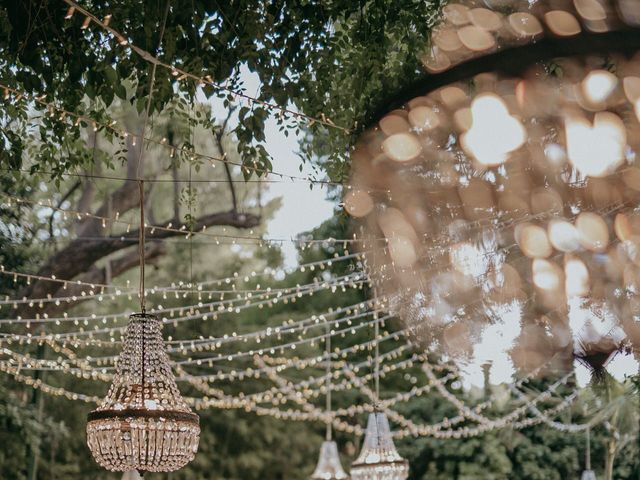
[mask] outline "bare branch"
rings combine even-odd
[[[38,275],[49,277],[53,275],[60,279],[73,279],[77,276],[87,271],[99,260],[113,253],[131,246],[131,241],[139,238],[139,231],[135,230],[118,236],[95,237],[91,240],[83,239],[76,239],[72,241],[64,248],[55,254],[40,268]],[[217,226],[230,226],[241,229],[254,227],[260,224],[260,217],[252,214],[242,214],[232,211],[214,213],[200,217],[193,226],[193,231],[199,231],[206,227]],[[47,281],[35,281],[20,292],[20,297],[35,298],[44,298],[48,295],[57,296],[64,296],[64,291],[59,283]],[[147,240],[163,239],[182,235],[182,232],[162,230],[149,226],[147,230]],[[26,305],[19,309],[18,314],[26,317],[36,311]]]
[[[105,284],[109,282],[111,278],[115,278],[138,266],[139,264],[139,253],[136,249],[113,260],[107,260],[109,267],[99,267],[94,265],[87,271],[76,279],[84,283]],[[70,283],[67,288],[59,291],[59,296],[70,297],[77,297],[77,300],[60,302],[59,306],[54,303],[47,305],[46,313],[50,315],[57,315],[82,302],[86,301],[86,298],[82,296],[82,291],[86,290],[86,286]],[[145,261],[151,265],[162,256],[166,254],[166,246],[160,242],[155,242],[146,246],[145,251]]]
[[[216,131],[215,136],[217,146],[220,156],[224,159],[223,163],[225,168],[226,175],[229,183],[232,200],[233,210],[237,212],[237,197],[229,165],[226,159],[226,152],[223,143],[223,139],[229,120],[233,113],[236,108],[231,108],[229,111],[227,116],[218,131]]]
[[[61,208],[64,203],[81,185],[81,181],[79,179],[67,192],[59,201],[56,206],[49,218],[48,227],[50,237],[53,241],[53,220],[56,212]]]

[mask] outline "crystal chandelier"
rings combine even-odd
[[[377,410],[369,415],[362,449],[358,457],[351,467],[351,480],[405,480],[409,474],[409,463],[399,455],[394,444],[387,416]],[[374,363],[375,396],[377,404],[380,398],[380,383],[379,325],[380,321],[376,316],[374,324],[374,344],[375,348]]]
[[[359,456],[351,467],[351,480],[405,480],[409,474],[409,466],[407,461],[401,457],[397,451],[392,438],[388,420],[384,413],[376,412],[369,415],[363,446]]]
[[[500,361],[507,380],[515,370],[528,371],[549,364],[548,372],[586,365],[593,370],[604,368],[617,352],[640,346],[640,318],[637,314],[640,281],[640,2],[629,0],[463,0],[444,6],[442,22],[433,29],[431,41],[420,53],[425,70],[423,77],[389,102],[364,132],[353,149],[350,185],[344,199],[345,209],[357,220],[369,271],[380,303],[404,320],[418,343],[460,360],[469,370],[480,372],[482,364]]]
[[[342,480],[350,478],[345,472],[342,467],[339,456],[336,441],[327,440],[322,443],[317,466],[311,476],[311,480]]]
[[[350,478],[343,469],[341,463],[336,442],[332,440],[331,411],[332,410],[331,399],[332,386],[331,381],[331,337],[330,324],[327,322],[325,337],[326,373],[326,412],[327,416],[326,435],[326,439],[322,444],[317,465],[311,477],[311,480],[342,480]]]
[[[108,470],[126,472],[137,470],[141,476],[146,472],[168,472],[177,470],[193,460],[198,447],[200,430],[198,416],[192,412],[181,396],[176,384],[165,348],[161,332],[161,322],[155,316],[145,313],[144,286],[144,186],[140,181],[141,212],[140,243],[141,278],[140,287],[141,313],[131,315],[124,337],[124,345],[117,364],[116,373],[106,397],[96,410],[88,414],[87,433],[87,443],[97,463]]]

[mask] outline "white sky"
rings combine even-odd
[[[315,186],[312,191],[306,182],[297,181],[291,182],[270,184],[266,198],[282,197],[282,206],[267,226],[267,236],[273,238],[294,238],[299,233],[310,230],[333,216],[334,204],[326,200],[326,190]],[[308,177],[311,173],[307,162],[301,173],[299,169],[301,161],[295,153],[298,147],[298,139],[293,135],[286,136],[279,131],[275,119],[271,118],[267,121],[266,132],[266,148],[273,158],[273,170],[277,172],[297,176]],[[297,252],[295,246],[292,242],[284,242],[282,249],[285,255],[285,267],[290,267],[297,264]]]
[[[278,210],[273,219],[267,223],[266,238],[280,238],[295,239],[297,235],[318,226],[333,215],[334,204],[326,200],[326,189],[322,189],[317,186],[310,190],[308,182],[298,180],[271,184],[263,197],[265,203],[273,198],[282,197],[282,207]],[[305,163],[301,172],[300,168],[301,160],[296,154],[298,150],[299,138],[292,131],[287,137],[280,130],[273,115],[267,119],[265,133],[266,138],[265,147],[272,158],[274,172],[300,177],[310,177],[311,171],[309,163]],[[258,97],[260,87],[257,76],[244,68],[240,76],[248,94]],[[283,242],[282,247],[286,269],[297,265],[297,251],[293,242]],[[214,111],[225,110],[221,100],[216,100],[212,102]],[[272,175],[269,179],[280,180]]]

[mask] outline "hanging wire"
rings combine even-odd
[[[380,366],[379,343],[379,325],[380,319],[376,312],[374,315],[374,329],[375,361],[375,371],[374,375],[375,381],[375,386],[376,404],[378,404],[380,400]]]
[[[585,463],[585,469],[588,471],[592,470],[591,469],[591,455],[590,434],[590,428],[586,428],[586,442]]]
[[[141,311],[144,316],[146,309],[145,273],[145,225],[144,202],[144,180],[139,180],[140,208],[140,218],[139,241],[140,272],[139,291]]]
[[[144,140],[149,119],[153,97],[153,91],[154,89],[157,65],[153,63],[149,86],[149,91],[145,113],[145,117],[141,134],[140,150],[140,154],[136,171],[137,175],[135,175],[139,178],[142,167],[144,151]],[[170,1],[168,0],[166,4],[162,25],[161,27],[157,51],[160,50],[164,35],[170,7]]]
[[[326,328],[325,346],[326,352],[326,410],[327,414],[326,433],[326,441],[332,441],[332,426],[331,422],[332,402],[332,393],[331,370],[332,366],[331,349],[331,322],[325,322]]]

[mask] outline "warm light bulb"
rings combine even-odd
[[[532,265],[533,283],[539,288],[550,291],[555,291],[561,287],[562,277],[562,273],[559,267],[554,263],[547,260],[539,259],[535,259]]]

